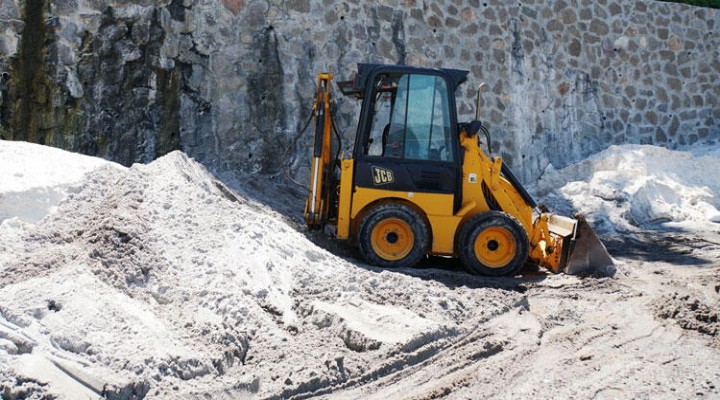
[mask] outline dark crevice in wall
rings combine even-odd
[[[154,157],[156,158],[166,154],[172,151],[180,149],[180,114],[181,96],[183,85],[183,78],[180,69],[167,70],[158,68],[156,71],[156,84],[158,108],[157,138]]]
[[[16,105],[13,132],[13,138],[17,140],[35,141],[39,142],[43,140],[36,136],[37,121],[33,120],[34,115],[32,111],[36,108],[36,104],[41,105],[46,102],[43,88],[46,80],[44,46],[46,31],[46,27],[44,23],[44,0],[29,0],[25,3],[24,14],[25,26],[20,43],[19,55],[15,61],[13,75],[20,79],[13,82],[16,89]]]
[[[281,155],[288,144],[287,139],[284,134],[287,128],[284,93],[284,73],[280,58],[277,35],[273,27],[265,27],[253,37],[253,45],[255,55],[261,66],[256,72],[249,74],[248,79],[247,92],[248,106],[250,113],[250,121],[262,137],[265,147],[262,153]],[[279,165],[276,157],[264,157],[260,162],[261,172],[272,173],[277,172]]]
[[[5,72],[5,65],[0,64],[0,68],[3,72],[0,73],[0,139],[5,140],[10,140],[10,125],[11,107],[9,86],[10,76],[9,72]]]
[[[19,43],[18,53],[10,63],[8,89],[10,100],[9,110],[4,110],[8,118],[9,134],[9,139],[27,141],[51,145],[56,145],[52,139],[52,129],[55,123],[54,118],[53,96],[58,92],[57,87],[50,77],[46,61],[48,30],[45,19],[46,0],[28,0],[25,4],[23,11],[24,28]]]

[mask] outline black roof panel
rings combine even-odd
[[[454,93],[458,86],[467,79],[468,71],[462,70],[441,68],[437,69],[429,68],[415,67],[404,65],[395,65],[375,64],[359,63],[357,73],[354,80],[350,82],[337,82],[343,94],[355,97],[361,98],[369,82],[370,77],[374,76],[379,73],[404,73],[427,74],[446,76],[451,86],[450,91]]]

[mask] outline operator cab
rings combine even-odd
[[[372,112],[368,132],[361,147],[364,156],[375,156],[398,159],[453,162],[455,158],[450,121],[447,86],[444,80],[437,76],[413,74],[383,74],[378,77],[370,104]]]
[[[409,192],[443,193],[456,195],[455,207],[459,206],[460,166],[460,152],[454,95],[456,87],[467,77],[467,71],[364,64],[359,64],[355,81],[338,83],[343,94],[362,99],[363,103],[354,150],[354,157],[356,161],[355,186],[360,187]]]

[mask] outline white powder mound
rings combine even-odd
[[[178,151],[147,164],[125,169],[106,164],[90,171],[42,221],[4,227],[14,240],[0,243],[0,326],[0,363],[33,388],[69,398],[81,392],[113,398],[172,398],[204,396],[211,398],[291,396],[384,375],[404,365],[421,362],[449,345],[447,341],[520,303],[521,293],[489,288],[471,289],[460,284],[482,278],[448,275],[447,281],[430,281],[410,275],[355,265],[320,249],[267,208],[229,190],[202,167]],[[14,387],[6,372],[0,371],[0,391]]]
[[[102,166],[110,165],[121,170],[122,166],[98,158],[80,155],[62,150],[24,142],[3,141],[0,147],[0,168],[2,175],[0,182],[0,223],[13,218],[23,221],[37,222],[55,209],[57,205],[81,180],[85,174]]]
[[[565,213],[576,210],[589,215],[599,233],[608,234],[637,231],[639,227],[661,224],[666,227],[687,228],[693,230],[717,230],[720,215],[720,146],[699,147],[691,152],[670,150],[660,147],[645,145],[614,146],[581,162],[560,170],[548,169],[537,183],[535,189],[545,202]]]

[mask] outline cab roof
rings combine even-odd
[[[403,74],[407,73],[416,74],[423,74],[441,76],[445,77],[450,86],[450,90],[453,94],[458,86],[467,79],[469,71],[463,70],[440,68],[439,69],[415,67],[403,65],[395,65],[375,64],[359,63],[356,75],[353,80],[349,81],[338,82],[338,86],[344,95],[354,97],[360,99],[364,97],[365,92],[373,77],[382,73],[396,73]]]

